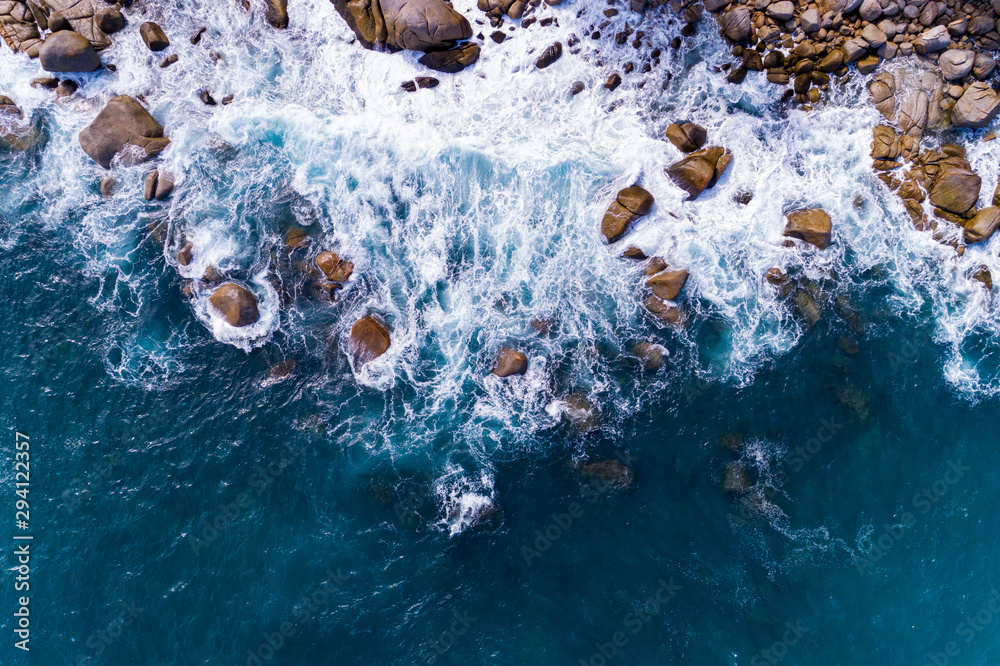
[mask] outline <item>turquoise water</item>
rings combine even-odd
[[[35,65],[3,51],[0,83],[39,123],[45,142],[28,153],[0,155],[0,288],[7,310],[3,328],[4,507],[13,520],[15,431],[31,441],[31,652],[14,649],[14,571],[5,580],[1,663],[206,664],[992,664],[1000,659],[994,561],[997,501],[995,305],[969,273],[982,262],[997,268],[995,241],[961,256],[911,228],[902,207],[870,173],[866,147],[877,119],[858,81],[813,115],[787,109],[764,83],[728,86],[713,67],[726,59],[710,28],[644,79],[628,79],[615,96],[600,89],[606,70],[638,55],[590,45],[539,74],[528,51],[587,27],[573,2],[544,10],[559,16],[559,28],[517,31],[471,70],[414,95],[397,92],[398,82],[420,71],[410,56],[360,52],[327,2],[292,5],[290,31],[277,34],[235,9],[186,8],[164,26],[180,35],[208,24],[207,41],[226,56],[218,67],[181,37],[178,65],[159,71],[136,41],[137,19],[107,54],[119,73],[81,76],[82,92],[67,104],[26,86]],[[75,136],[112,92],[143,94],[174,143],[161,164],[179,174],[177,190],[165,204],[141,201],[142,167],[115,167],[118,191],[106,200],[96,190],[103,172],[79,151]],[[683,300],[691,319],[683,330],[659,327],[641,311],[640,270],[600,243],[597,222],[615,191],[639,178],[658,202],[629,240],[692,270]],[[677,157],[661,130],[678,116],[696,120],[737,156],[726,179],[691,205],[661,170]],[[281,235],[293,222],[355,261],[357,277],[334,306],[313,297],[282,248]],[[180,288],[210,264],[248,285],[261,298],[262,322],[249,333],[231,329]],[[835,218],[835,244],[822,253],[780,247],[783,208],[822,203]],[[810,330],[759,278],[775,264],[818,284],[824,317]],[[345,354],[349,325],[369,311],[382,315],[394,329],[389,353],[358,368]],[[624,492],[592,485],[575,463],[626,460],[637,481]],[[528,375],[503,382],[487,376],[496,348],[509,343],[526,350]],[[996,151],[972,133],[950,137],[966,143],[988,199],[997,177]],[[567,424],[559,407],[572,394],[585,395],[598,411],[589,430]],[[630,352],[639,340],[656,341],[670,351],[665,369],[644,372]],[[754,485],[740,496],[722,491],[726,466],[739,460]],[[234,105],[206,111],[196,92],[206,82]],[[179,267],[175,257],[181,231],[199,248],[192,266]],[[495,510],[475,525],[462,510],[486,504]],[[157,221],[169,225],[165,247],[147,231]],[[656,25],[667,43],[677,30],[664,15]],[[556,322],[548,336],[530,326],[539,317]],[[741,188],[755,194],[748,207],[731,200]],[[589,88],[574,100],[567,89],[576,78]],[[721,446],[735,434],[744,442],[738,453]]]

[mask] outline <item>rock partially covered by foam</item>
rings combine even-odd
[[[266,17],[268,22],[274,27],[280,29],[287,28],[288,24],[287,0],[266,0]]]
[[[409,49],[421,51],[431,51],[449,46],[453,42],[471,38],[472,30],[468,20],[442,0],[333,0],[335,7],[357,36],[360,42],[367,48]]]
[[[248,290],[234,283],[226,283],[219,287],[210,298],[211,303],[231,326],[238,327],[245,327],[255,323],[260,319],[256,297]]]
[[[832,222],[828,214],[821,208],[795,210],[788,213],[784,235],[788,237],[795,238],[815,246],[820,249],[826,249],[831,243]]]
[[[685,153],[690,153],[702,147],[707,139],[707,133],[705,128],[693,123],[682,123],[684,124],[673,123],[666,129],[666,138],[676,147],[681,151]]]
[[[688,193],[688,201],[694,200],[706,189],[713,187],[726,170],[732,160],[732,153],[727,149],[716,146],[711,146],[692,153],[683,159],[671,165],[666,169],[666,173],[676,185]]]
[[[93,46],[84,36],[69,30],[63,30],[51,34],[44,40],[39,53],[41,65],[46,71],[55,72],[92,72],[101,68],[101,60]]]
[[[653,195],[639,185],[634,185],[620,191],[602,219],[601,231],[608,243],[613,243],[623,236],[631,223],[640,217],[647,215],[650,211],[654,202]]]
[[[163,128],[146,110],[137,100],[125,95],[120,95],[111,99],[94,120],[80,132],[79,139],[81,146],[86,153],[104,168],[110,168],[113,157],[129,147],[134,147],[134,151],[129,151],[124,155],[126,163],[137,163],[156,156],[169,144],[170,140],[163,136]]]
[[[492,373],[498,377],[505,378],[514,375],[522,375],[526,373],[528,366],[528,359],[524,354],[515,350],[504,348],[499,351]]]
[[[390,333],[387,328],[380,320],[373,316],[367,316],[357,321],[352,327],[349,348],[350,352],[358,362],[362,364],[372,361],[385,353],[391,343]]]
[[[478,60],[480,53],[480,48],[478,44],[470,42],[461,46],[444,51],[433,51],[427,53],[419,59],[419,63],[433,70],[448,73],[455,73],[461,71]]]

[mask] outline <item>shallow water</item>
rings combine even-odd
[[[480,63],[431,90],[401,93],[399,82],[426,73],[411,55],[361,51],[329,2],[308,0],[290,6],[291,28],[278,32],[234,6],[185,6],[165,18],[137,13],[104,57],[118,72],[76,76],[82,91],[65,103],[27,85],[38,64],[0,49],[0,88],[38,121],[45,141],[27,154],[0,156],[0,290],[8,307],[2,413],[13,459],[14,429],[31,436],[34,552],[32,663],[176,664],[324,663],[707,664],[924,663],[954,640],[961,652],[947,663],[996,664],[1000,651],[992,609],[996,442],[992,420],[1000,383],[993,298],[968,276],[980,263],[999,270],[995,240],[957,254],[911,226],[900,202],[871,173],[867,147],[877,120],[860,77],[811,114],[784,107],[778,90],[753,74],[739,87],[712,70],[728,58],[708,19],[676,54],[667,46],[680,27],[665,14],[641,26],[657,38],[639,50],[589,39],[541,72],[532,63],[548,43],[584,33],[596,8],[574,0],[543,10],[561,25],[514,30],[501,46],[488,39]],[[160,165],[177,176],[177,189],[163,204],[141,200],[145,167],[115,166],[116,193],[106,200],[97,190],[104,171],[83,154],[75,136],[113,94],[142,95],[172,141]],[[681,155],[661,136],[678,118],[699,122],[736,156],[722,182],[690,204],[662,171]],[[630,242],[692,272],[683,297],[691,324],[680,330],[657,326],[642,309],[641,267],[617,256]],[[310,295],[282,249],[282,234],[292,223],[308,227],[317,249],[333,249],[355,262],[355,279],[334,306]],[[232,329],[209,310],[206,293],[189,303],[179,287],[211,265],[249,286],[261,301],[262,321],[248,329]],[[657,197],[653,211],[613,250],[600,242],[599,220],[617,189],[638,181]],[[774,265],[823,285],[824,319],[810,331],[760,279]],[[834,244],[824,252],[781,247],[784,210],[821,204],[834,218]],[[351,323],[373,311],[391,324],[393,344],[386,355],[360,369],[344,353]],[[595,493],[581,482],[572,461],[626,459],[639,480],[628,492]],[[741,499],[720,491],[725,466],[737,458],[717,441],[741,433],[755,487]],[[994,145],[967,131],[947,138],[965,143],[988,200],[999,174]],[[140,42],[137,26],[148,17],[162,21],[181,60],[165,70]],[[531,359],[527,376],[502,381],[486,375],[500,345],[516,345]],[[559,407],[569,394],[583,394],[600,409],[595,428],[584,433],[565,424]],[[661,65],[608,93],[605,77],[663,47]],[[630,353],[639,340],[655,340],[670,351],[666,369],[644,373]],[[110,643],[103,638],[124,603],[143,610]],[[833,306],[839,295],[854,303],[867,322],[860,333]],[[464,511],[491,502],[497,513],[473,527]],[[197,97],[204,86],[233,104],[206,108]],[[177,266],[182,237],[197,247],[191,266]],[[5,631],[2,663],[24,663]],[[167,222],[167,246],[158,245],[146,228]],[[268,368],[292,358],[293,374],[275,378]],[[556,324],[546,337],[530,327],[540,317]],[[840,351],[840,335],[860,344],[854,357]],[[186,40],[199,24],[209,27],[200,46]],[[481,16],[470,1],[458,4],[472,20]],[[732,199],[742,189],[754,195],[746,207]],[[576,79],[588,88],[574,98],[568,88]]]

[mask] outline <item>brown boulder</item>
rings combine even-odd
[[[430,52],[447,46],[457,41],[471,38],[472,30],[468,20],[443,0],[333,0],[335,7],[354,32],[364,47],[379,49],[386,48],[391,50],[408,49]]]
[[[391,343],[390,333],[384,324],[378,319],[373,316],[367,316],[357,321],[352,327],[349,345],[349,349],[352,355],[362,364],[372,361],[385,353]]]
[[[666,173],[676,185],[688,193],[688,201],[696,199],[704,190],[713,186],[727,169],[732,160],[732,154],[726,149],[716,146],[712,146],[697,151],[668,167]]]
[[[647,282],[647,284],[656,296],[662,299],[671,301],[676,300],[687,281],[689,276],[688,271],[683,269],[672,271],[664,271],[650,278]]]
[[[433,70],[448,73],[457,73],[476,62],[480,54],[480,48],[477,44],[470,42],[458,47],[444,51],[436,51],[427,53],[419,59],[419,63]]]
[[[964,232],[964,239],[966,243],[978,243],[988,240],[994,233],[1000,225],[1000,208],[992,206],[978,211],[976,215],[966,224]]]
[[[226,283],[218,288],[210,298],[210,302],[230,325],[236,327],[242,327],[254,324],[260,319],[256,297],[245,288],[233,283]]]
[[[685,153],[690,153],[702,147],[707,139],[707,131],[702,127],[692,123],[685,123],[683,124],[673,123],[666,129],[666,138],[676,147],[681,151]]]
[[[668,351],[663,345],[649,342],[637,342],[632,349],[634,355],[640,362],[643,368],[648,371],[654,371],[663,367]]]
[[[140,153],[137,157],[132,151],[125,155],[125,162],[130,164],[157,156],[170,143],[169,139],[163,136],[163,127],[134,99],[124,94],[111,99],[104,108],[91,123],[80,132],[79,141],[84,151],[104,168],[110,168],[112,160],[116,155],[129,147],[137,148]]]
[[[820,249],[826,249],[831,243],[832,222],[828,214],[821,208],[795,210],[786,214],[786,225],[783,236],[799,239],[813,245]]]
[[[1000,97],[986,82],[975,82],[969,86],[956,103],[952,111],[952,122],[954,126],[968,128],[981,128],[987,126],[997,115],[1000,110]]]
[[[528,365],[528,359],[523,353],[507,348],[503,348],[498,353],[497,358],[491,373],[499,377],[504,378],[514,375],[523,375],[527,371]]]
[[[39,52],[39,60],[44,70],[52,72],[92,72],[101,68],[101,60],[93,46],[84,36],[69,30],[64,30],[50,34],[44,41]]]
[[[316,264],[327,278],[332,281],[342,283],[347,281],[353,273],[354,266],[352,262],[342,259],[335,253],[328,251],[323,251],[315,259]]]
[[[152,51],[156,52],[164,50],[169,46],[170,42],[162,28],[157,24],[153,22],[145,22],[140,27],[140,34],[147,47]]]
[[[941,163],[941,169],[929,193],[930,202],[934,205],[954,214],[963,215],[978,201],[981,185],[981,178],[971,170],[967,161],[960,158],[949,158]]]
[[[287,28],[288,24],[287,0],[265,0],[266,10],[266,18],[269,24],[276,28],[281,29]]]
[[[634,185],[620,191],[602,219],[601,231],[608,243],[614,243],[625,233],[632,222],[640,217],[649,213],[654,202],[653,195],[638,185]]]

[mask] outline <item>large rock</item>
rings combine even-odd
[[[226,283],[219,287],[210,298],[211,303],[231,326],[242,327],[254,324],[260,319],[256,297],[246,289],[234,283]]]
[[[964,239],[966,243],[975,243],[982,242],[989,239],[994,233],[1000,225],[1000,208],[992,206],[980,210],[967,224],[964,231]]]
[[[528,368],[528,359],[523,353],[507,348],[503,348],[498,353],[496,361],[491,372],[498,377],[505,378],[514,375],[524,375]]]
[[[448,73],[455,73],[461,71],[477,61],[480,54],[480,47],[471,41],[461,46],[449,50],[428,52],[418,60],[421,64],[433,70]]]
[[[472,38],[472,29],[468,21],[443,0],[332,0],[336,8],[366,48],[409,49],[427,51],[445,48],[455,41]]]
[[[335,282],[342,283],[347,282],[353,272],[354,266],[352,262],[342,259],[335,253],[328,251],[322,251],[316,258],[315,262],[317,266],[321,270],[328,280]]]
[[[747,7],[739,6],[723,14],[720,21],[723,33],[726,37],[735,42],[741,42],[749,38],[750,32],[752,27],[750,10]]]
[[[140,27],[140,34],[147,47],[152,51],[157,52],[166,49],[170,43],[168,38],[164,31],[157,23],[151,22],[145,22]]]
[[[43,68],[47,71],[54,72],[92,72],[101,68],[101,60],[93,46],[84,36],[72,31],[65,30],[50,34],[42,44],[39,54],[39,59]]]
[[[952,122],[956,127],[981,128],[989,124],[996,116],[1000,108],[1000,98],[997,94],[987,83],[981,82],[972,83],[958,101],[952,111]]]
[[[125,18],[121,11],[116,6],[112,6],[99,11],[95,17],[95,21],[100,30],[107,34],[113,34],[120,31],[124,28],[126,23]]]
[[[658,298],[665,300],[676,300],[682,290],[688,279],[689,275],[688,270],[665,271],[653,276],[647,281],[647,285]]]
[[[951,42],[951,37],[946,27],[938,25],[922,33],[914,42],[914,47],[918,54],[926,54],[940,51],[948,47]]]
[[[543,69],[549,66],[558,60],[561,56],[564,48],[560,42],[555,42],[544,50],[535,63],[536,68]]]
[[[711,146],[700,150],[671,165],[666,169],[666,173],[676,185],[688,193],[688,201],[696,199],[705,189],[713,187],[728,167],[732,160],[732,154],[726,149],[716,146]]]
[[[961,158],[948,158],[940,163],[941,169],[930,190],[929,197],[932,204],[954,214],[963,215],[978,201],[981,185],[981,178],[971,170],[967,161]]]
[[[81,146],[86,153],[104,168],[110,168],[112,160],[119,152],[126,151],[123,160],[130,164],[140,162],[158,155],[170,143],[169,139],[163,136],[163,127],[134,99],[124,94],[111,99],[104,108],[90,124],[80,132],[79,139]]]
[[[950,81],[961,79],[971,72],[975,61],[975,55],[974,51],[966,49],[950,49],[941,54],[938,62],[943,78]]]
[[[58,13],[68,22],[72,30],[82,35],[89,40],[94,47],[99,50],[110,46],[111,40],[99,26],[99,14],[111,4],[103,0],[42,0],[37,4],[44,5],[51,13]]]
[[[367,316],[357,321],[352,327],[349,345],[349,350],[356,360],[362,364],[372,361],[385,353],[391,343],[390,333],[384,324],[374,316]]]
[[[685,123],[683,124],[673,123],[666,129],[666,138],[683,153],[690,153],[702,147],[707,139],[707,133],[705,128],[693,123]]]
[[[637,185],[633,185],[620,191],[602,219],[601,231],[608,243],[614,243],[626,232],[630,224],[640,217],[649,213],[654,202],[653,196],[643,188]]]
[[[820,249],[826,249],[831,243],[832,222],[828,214],[821,208],[795,210],[788,213],[784,232],[785,236],[799,239],[815,246]]]
[[[13,52],[22,52],[27,54],[31,57],[37,57],[42,43],[38,26],[31,10],[25,3],[15,0],[0,1],[0,34]]]
[[[287,0],[265,0],[267,21],[274,27],[280,29],[287,28],[288,24]]]

